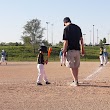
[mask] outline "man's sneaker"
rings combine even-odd
[[[46,84],[51,84],[51,83],[47,81]]]
[[[100,67],[104,65],[102,64],[100,64]]]
[[[36,84],[41,86],[43,84],[40,83],[38,83]]]
[[[70,84],[70,86],[74,86],[74,87],[78,86],[78,81],[74,81],[74,82]]]

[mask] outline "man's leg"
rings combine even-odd
[[[69,50],[71,51],[68,51],[67,56],[68,65],[70,66],[68,66],[70,69],[70,71],[73,77],[74,83],[71,84],[71,86],[77,86],[78,84],[78,69],[80,65],[80,51],[73,50]]]
[[[71,73],[73,77],[73,83],[70,84],[70,86],[78,86],[78,68],[70,68]]]
[[[80,52],[78,51],[74,51],[74,55],[73,53],[74,58],[74,62],[73,65],[74,63],[73,67],[70,68],[70,70],[72,74],[74,81],[75,83],[75,81],[78,82],[78,69],[80,65]],[[72,60],[72,62],[73,62],[73,61]]]
[[[70,71],[73,77],[73,80],[77,82],[78,82],[78,68],[70,68]]]

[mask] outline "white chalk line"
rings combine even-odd
[[[90,80],[91,80],[98,75],[100,71],[101,71],[103,67],[99,67],[99,68],[87,77],[83,80],[87,80],[85,81]]]

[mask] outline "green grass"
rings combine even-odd
[[[8,61],[36,61],[38,52],[38,48],[36,46],[36,51],[34,54],[34,50],[32,46],[0,46],[0,51],[3,49],[7,52],[8,56]],[[100,49],[99,51],[100,47],[98,46],[85,46],[85,56],[83,57],[81,57],[81,61],[99,61],[99,53]],[[52,51],[51,56],[50,55],[49,61],[59,61],[59,53],[61,49],[61,47],[52,47]],[[110,52],[110,46],[106,46],[108,52]]]

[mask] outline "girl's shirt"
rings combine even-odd
[[[103,55],[103,50],[100,50],[100,51],[99,55]]]
[[[41,53],[39,53],[37,59],[37,63],[39,64],[43,64],[44,66],[44,55]]]

